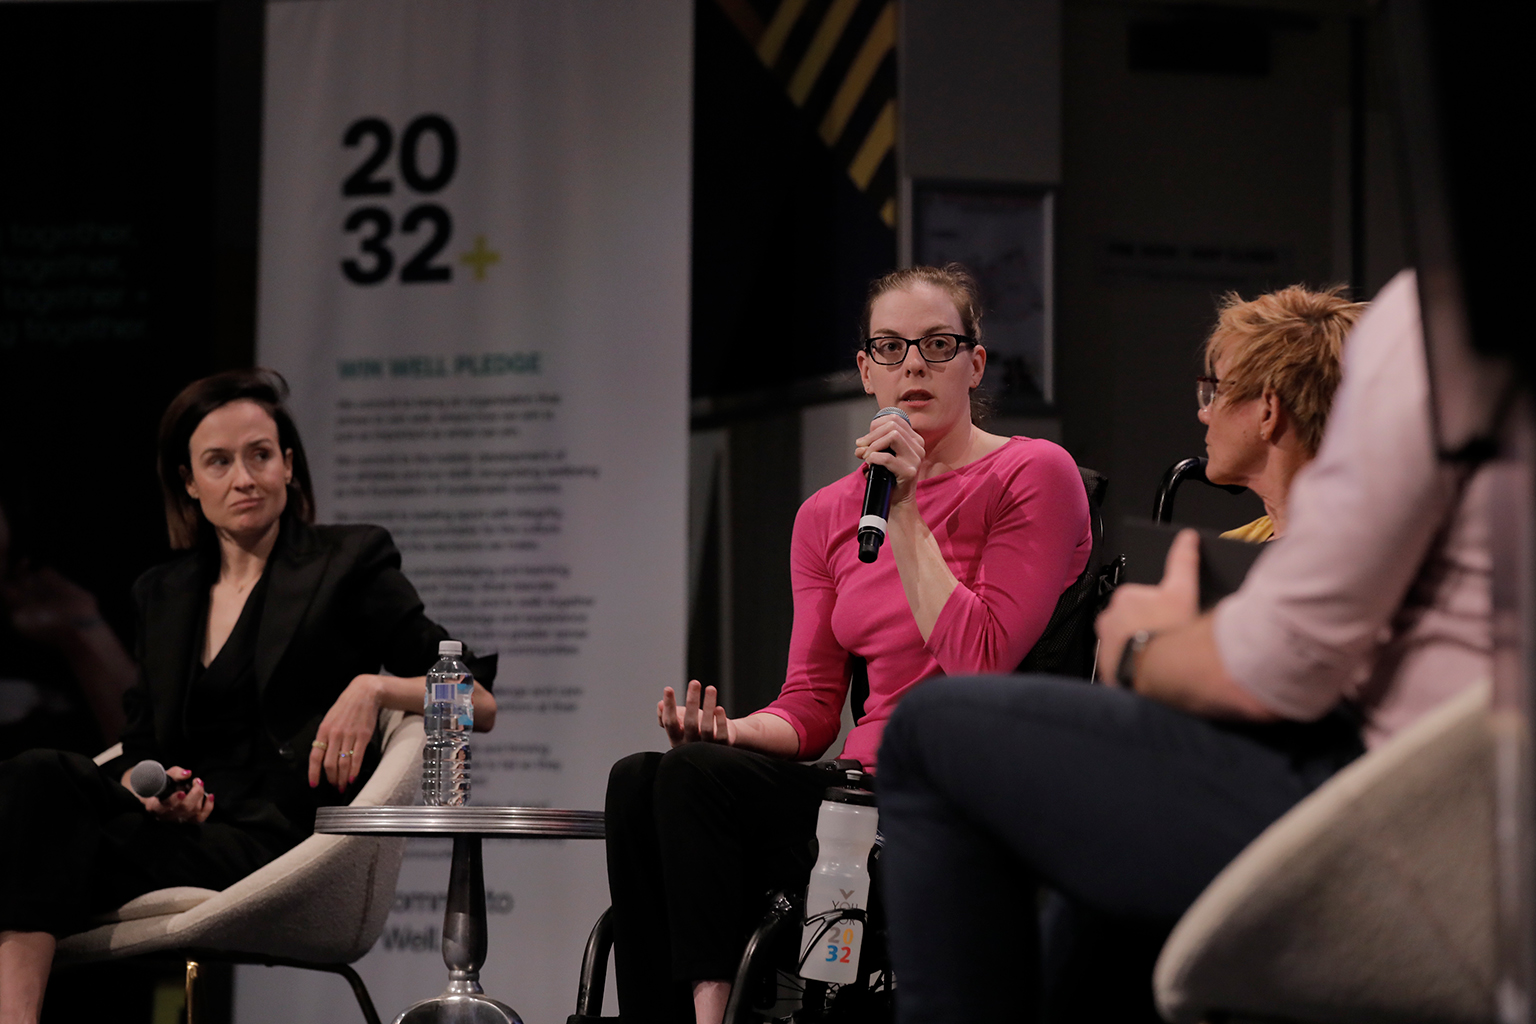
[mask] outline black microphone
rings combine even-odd
[[[129,774],[128,788],[142,799],[163,798],[178,790],[185,792],[191,788],[192,780],[190,778],[178,782],[167,773],[161,763],[152,759],[145,759],[136,764]]]
[[[881,465],[870,465],[867,474],[863,512],[858,525],[857,537],[859,548],[859,559],[866,563],[875,562],[886,535],[891,494],[895,483],[895,478],[891,471]],[[910,419],[904,411],[895,407],[884,407],[876,413],[874,419],[890,415],[898,416],[910,423]]]

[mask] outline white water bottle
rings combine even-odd
[[[427,675],[424,708],[426,740],[423,755],[422,791],[424,804],[431,806],[462,806],[468,802],[470,793],[470,760],[469,735],[473,726],[473,677],[461,658],[463,645],[457,641],[446,640],[439,643],[439,658]]]
[[[805,905],[806,914],[801,946],[800,973],[803,978],[837,984],[848,984],[856,981],[865,921],[844,917],[845,911],[868,911],[870,880],[867,864],[870,852],[876,841],[878,818],[873,793],[853,788],[828,788],[820,808],[817,827],[818,860],[810,878]]]

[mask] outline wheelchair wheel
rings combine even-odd
[[[803,905],[800,901],[781,892],[770,897],[770,910],[749,941],[737,974],[725,1017],[726,1024],[889,1024],[894,1018],[894,983],[888,956],[883,908],[876,901],[872,908],[861,951],[859,977],[855,982],[841,985],[803,979],[797,974]]]
[[[736,973],[724,1018],[725,1024],[890,1024],[894,1019],[894,978],[890,966],[883,906],[877,883],[872,888],[857,981],[842,986],[804,980],[799,975],[800,942],[804,917],[803,894],[768,893],[766,914],[748,940]],[[612,909],[601,915],[590,936],[582,963],[576,1010],[566,1024],[617,1024],[620,1018],[601,1016],[607,966],[612,944]],[[878,869],[878,847],[870,859],[872,876]]]
[[[886,983],[889,971],[871,973],[853,984],[837,985],[816,981],[805,981],[799,1010],[793,1017],[796,1024],[887,1024],[894,1019],[893,990]]]

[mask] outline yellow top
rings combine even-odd
[[[1267,514],[1245,525],[1222,533],[1221,538],[1254,543],[1262,543],[1275,539],[1274,527],[1271,519]]]

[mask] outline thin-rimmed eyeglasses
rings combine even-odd
[[[1210,407],[1217,396],[1221,382],[1218,378],[1211,376],[1200,376],[1196,378],[1197,390],[1197,401],[1199,410],[1203,411]]]

